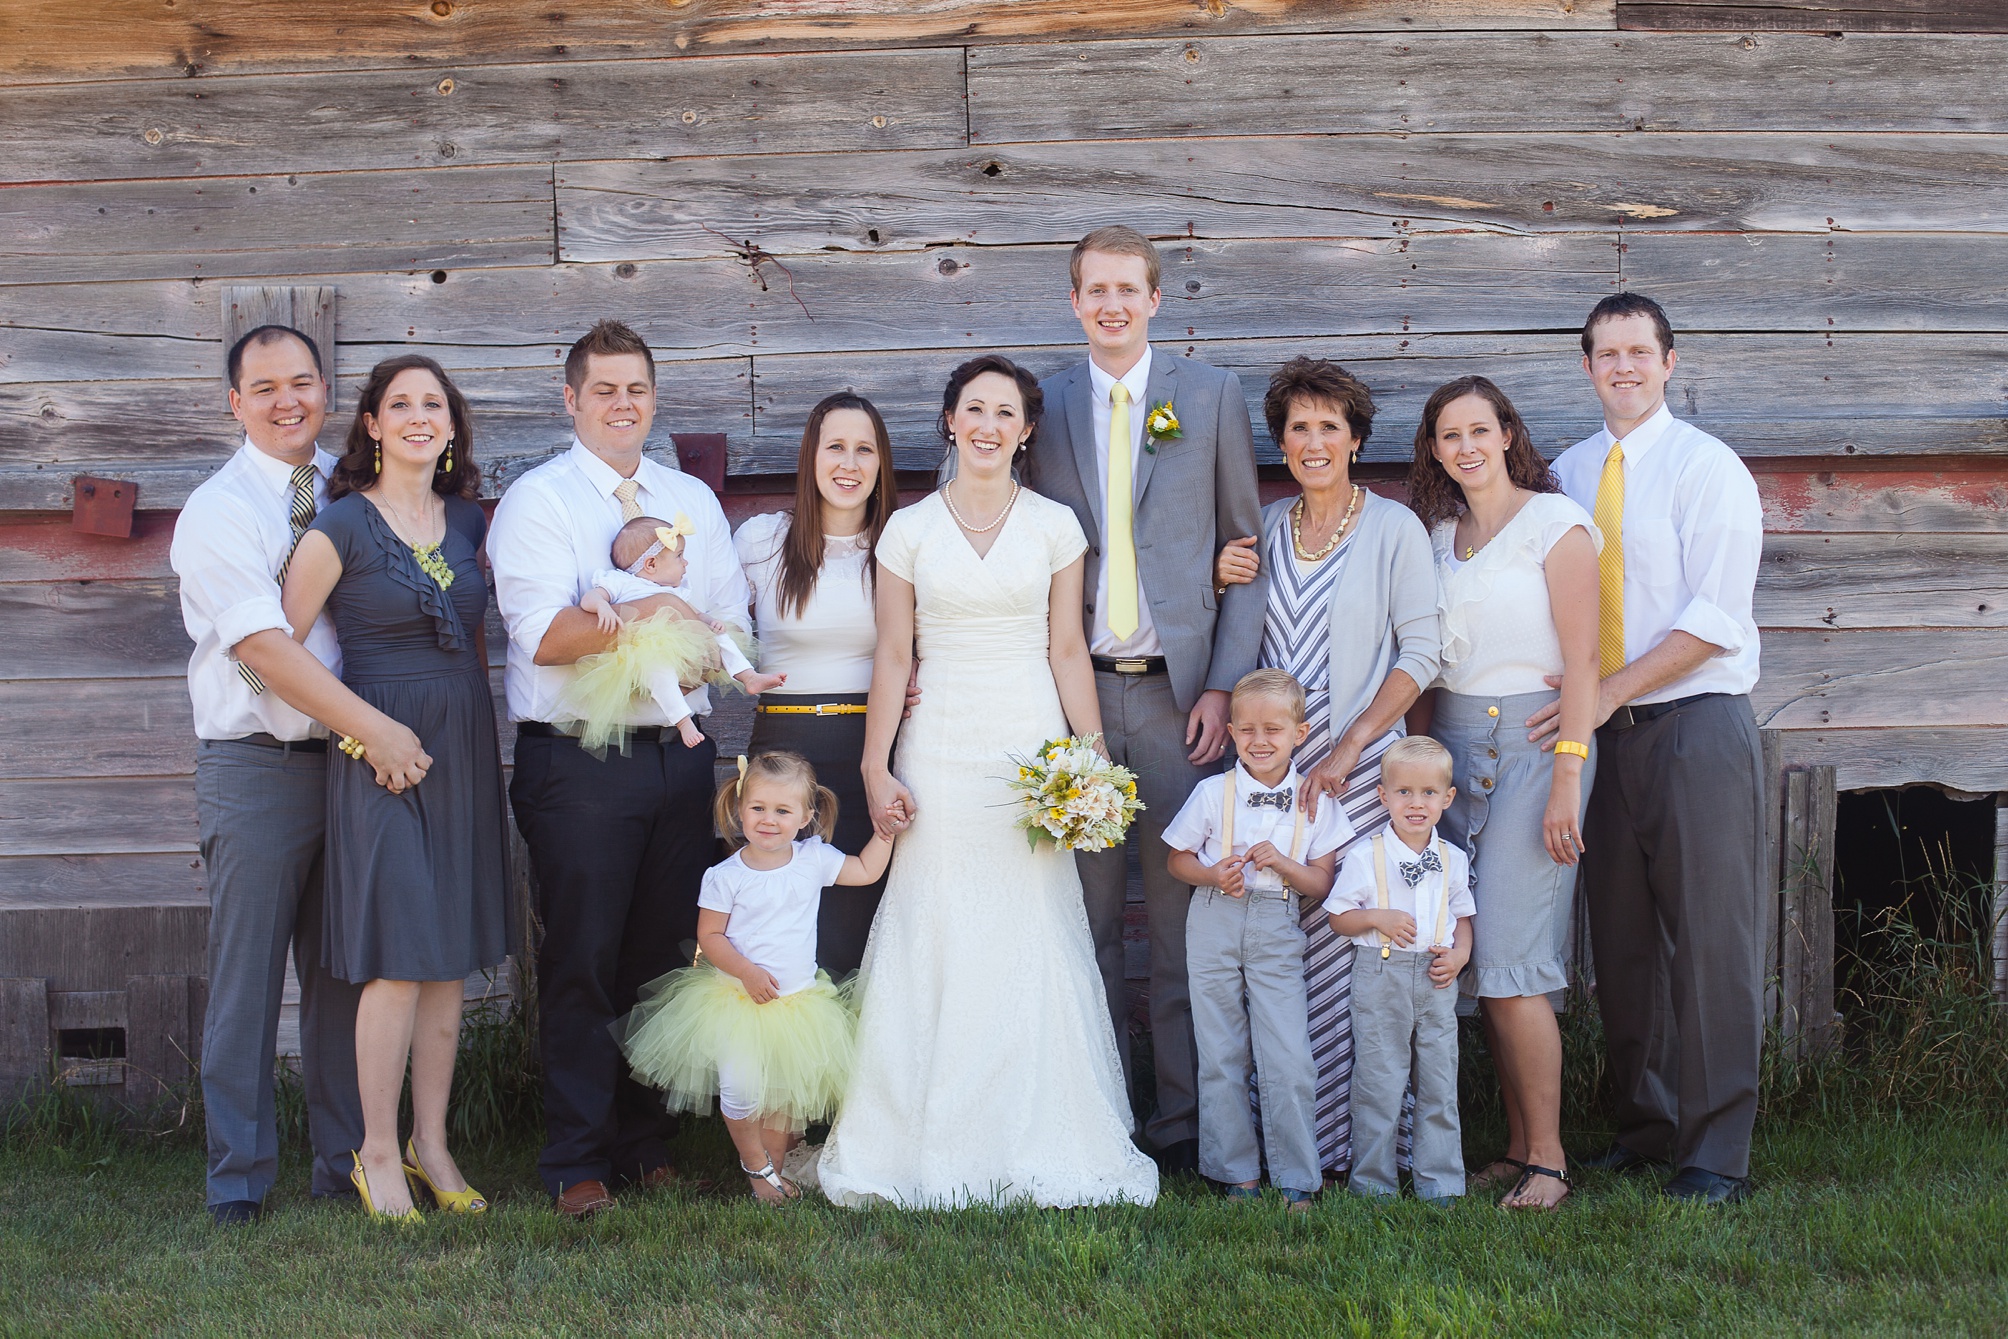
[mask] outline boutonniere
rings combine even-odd
[[[1175,413],[1172,401],[1167,400],[1150,410],[1146,420],[1147,438],[1145,444],[1145,451],[1155,455],[1158,443],[1176,440],[1182,436],[1181,428]]]

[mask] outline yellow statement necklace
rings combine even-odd
[[[1317,553],[1307,552],[1302,539],[1302,518],[1306,499],[1300,494],[1290,512],[1291,535],[1294,553],[1299,562],[1313,563],[1321,561],[1335,550],[1346,533],[1358,508],[1363,491],[1360,485],[1354,484],[1350,498],[1348,508],[1326,544]]]
[[[452,570],[440,551],[444,536],[442,532],[442,539],[423,544],[411,541],[402,534],[397,535],[409,548],[416,564],[442,591],[450,588],[455,578]],[[418,528],[384,497],[374,498],[392,518],[404,525],[406,530],[416,533]]]

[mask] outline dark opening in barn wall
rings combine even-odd
[[[1984,945],[1990,921],[1995,859],[1997,801],[1993,796],[1956,800],[1933,786],[1846,792],[1838,797],[1835,851],[1836,978],[1841,989],[1851,985],[1862,957],[1887,954],[1892,944],[1894,923],[1906,922],[1924,937],[1971,945]]]

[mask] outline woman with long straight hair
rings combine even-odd
[[[749,752],[791,752],[805,757],[838,798],[836,845],[857,850],[871,837],[872,826],[862,775],[866,708],[877,638],[874,606],[877,542],[899,501],[890,445],[883,419],[868,399],[846,391],[827,396],[812,409],[805,425],[798,459],[795,507],[746,520],[735,536],[736,550],[753,593],[761,673],[787,673],[786,692],[766,692],[758,700]],[[817,963],[836,978],[857,968],[884,888],[884,876],[869,885],[825,888],[818,918]]]
[[[351,739],[329,753],[324,958],[334,976],[363,986],[356,1023],[357,1068],[365,1129],[350,1177],[372,1214],[408,1218],[418,1188],[448,1212],[481,1213],[487,1203],[464,1181],[446,1144],[447,1114],[467,975],[499,966],[511,949],[501,768],[482,632],[489,593],[481,558],[487,523],[475,497],[479,480],[467,403],[436,361],[412,354],[377,364],[362,391],[346,452],[330,478],[330,502],[304,532],[285,569],[282,608],[301,639],[326,607],[342,650],[342,678],[309,683],[295,705],[330,720],[382,713],[416,732],[426,753],[416,769],[388,772]],[[409,1065],[415,1126],[401,1148],[397,1116]]]

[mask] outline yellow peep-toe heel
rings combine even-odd
[[[380,1211],[374,1206],[359,1151],[351,1151],[354,1163],[349,1179],[357,1191],[368,1215],[374,1218],[381,1218],[396,1222],[422,1222],[422,1216],[415,1205],[400,1215]]]
[[[414,1191],[421,1185],[431,1194],[437,1206],[444,1211],[460,1214],[479,1214],[488,1211],[488,1202],[473,1188],[455,1192],[442,1191],[433,1182],[423,1168],[415,1149],[415,1141],[408,1139],[403,1170]]]

